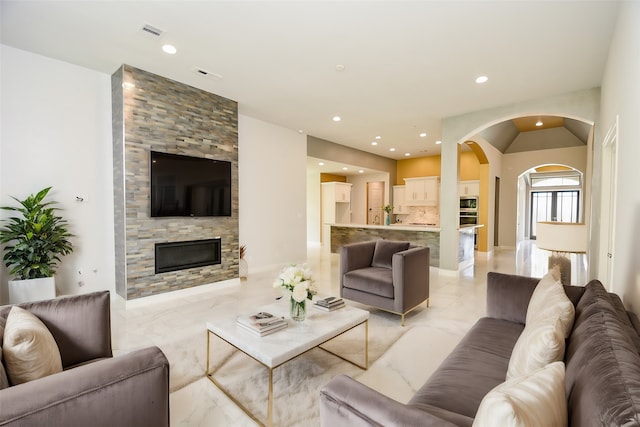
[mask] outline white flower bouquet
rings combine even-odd
[[[313,285],[313,275],[311,269],[305,264],[296,264],[285,267],[278,276],[273,285],[274,288],[282,288],[291,292],[291,297],[298,302],[302,302],[306,299],[312,300],[313,295],[317,294],[317,291]]]
[[[301,323],[306,317],[306,299],[310,300],[318,292],[313,285],[313,277],[312,272],[306,264],[296,264],[284,268],[276,279],[273,284],[273,288],[282,288],[290,292],[290,313],[293,320]]]

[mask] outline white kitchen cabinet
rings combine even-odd
[[[336,203],[350,203],[351,187],[351,183],[334,182],[335,190],[334,188],[335,200]]]
[[[480,180],[469,180],[467,181],[460,181],[458,185],[458,191],[460,197],[471,196],[479,196],[480,190]]]
[[[439,177],[420,177],[418,178],[405,178],[405,202],[406,206],[437,206],[439,201]]]
[[[350,202],[351,188],[352,184],[340,182],[326,182],[321,184],[322,213],[323,243],[330,244],[330,224],[347,224],[351,223],[351,213]]]
[[[393,188],[393,204],[394,208],[393,213],[396,214],[409,214],[408,208],[406,204],[406,196],[405,198],[406,191],[406,187],[403,185],[394,185]]]

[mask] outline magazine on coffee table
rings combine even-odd
[[[272,333],[287,327],[287,323],[283,317],[279,317],[267,312],[259,312],[249,315],[242,315],[237,317],[237,324],[242,328],[257,335],[262,336]]]
[[[313,305],[317,309],[325,311],[332,311],[336,310],[345,306],[344,299],[337,297],[332,296],[316,300]]]

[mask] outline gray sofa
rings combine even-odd
[[[479,320],[407,404],[402,404],[379,393],[344,375],[333,378],[321,391],[321,426],[471,426],[483,397],[498,384],[504,382],[512,350],[524,327],[529,300],[539,280],[533,278],[489,272],[487,287],[487,316]],[[566,372],[565,384],[569,426],[640,426],[640,324],[635,314],[627,312],[618,296],[608,293],[599,281],[591,281],[584,287],[565,287],[565,292],[576,308],[576,313],[573,328],[566,342],[565,358]]]
[[[0,425],[21,426],[169,426],[169,363],[159,348],[155,347],[146,348],[117,357],[112,357],[110,322],[110,297],[107,291],[31,303],[19,304],[24,309],[36,315],[47,327],[53,336],[60,351],[63,368],[62,372],[0,390]],[[0,310],[0,352],[4,328],[11,306],[2,306]]]

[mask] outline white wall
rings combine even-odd
[[[547,164],[560,164],[575,168],[584,173],[586,170],[587,146],[575,147],[533,151],[520,153],[504,154],[502,162],[501,192],[500,225],[500,246],[515,248],[516,242],[516,234],[518,227],[517,221],[519,220],[517,201],[518,201],[518,176],[536,166]]]
[[[312,244],[321,245],[321,189],[320,174],[314,170],[307,168],[307,242]]]
[[[239,115],[239,201],[240,243],[247,245],[247,260],[249,272],[306,260],[306,155],[306,137],[293,130],[287,129],[246,116]]]
[[[637,313],[640,313],[640,263],[638,262],[640,250],[640,192],[638,188],[640,180],[640,119],[640,54],[640,2],[632,1],[625,1],[621,3],[617,26],[610,50],[602,86],[601,120],[597,130],[595,145],[597,149],[594,155],[594,176],[599,176],[600,169],[598,163],[601,159],[601,146],[605,133],[614,122],[617,114],[619,118],[617,197],[615,217],[616,225],[615,242],[613,256],[614,267],[612,284],[605,284],[622,297],[626,305]],[[605,273],[599,271],[599,276]]]
[[[104,289],[115,291],[114,266],[113,209],[110,76],[66,63],[5,46],[0,44],[1,66],[0,94],[1,101],[0,162],[0,205],[15,205],[10,195],[21,199],[48,186],[53,186],[50,196],[64,210],[61,214],[69,221],[75,252],[63,259],[56,275],[56,284],[61,294],[75,294]],[[8,304],[7,285],[7,272],[3,265],[0,280],[0,301]],[[84,203],[76,202],[76,196],[85,197]],[[8,214],[3,211],[0,215],[3,219]]]
[[[352,183],[351,200],[351,222],[357,224],[367,224],[367,182],[384,182],[384,205],[389,204],[392,197],[389,182],[389,173],[380,173],[378,174],[355,175],[347,177],[347,182]]]

